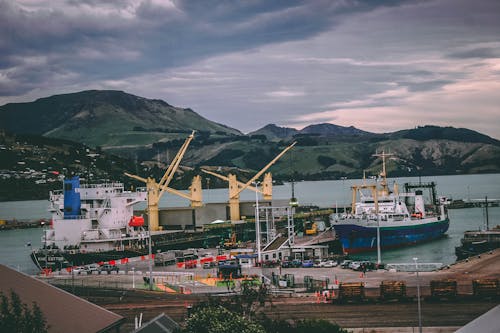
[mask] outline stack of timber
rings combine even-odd
[[[402,300],[406,298],[406,281],[401,281],[383,280],[380,285],[380,300]]]
[[[364,282],[348,282],[346,283],[339,283],[338,300],[340,303],[347,302],[360,302],[364,300],[365,298]]]
[[[481,279],[477,280],[473,280],[472,285],[473,283],[473,295],[477,297],[488,297],[495,298],[500,295],[499,290],[499,280],[497,279]]]
[[[450,279],[445,279],[443,280],[432,280],[430,283],[431,293],[431,297],[439,299],[444,298],[455,298],[457,295],[457,281]]]

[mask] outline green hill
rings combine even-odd
[[[147,146],[159,141],[167,141],[178,137],[180,133],[189,133],[193,130],[230,135],[242,135],[239,131],[217,123],[207,120],[192,110],[175,107],[161,100],[152,100],[136,96],[119,91],[106,90],[102,91],[92,90],[43,98],[29,103],[11,103],[0,107],[0,122],[5,130],[12,133],[25,134],[31,134],[80,142],[93,147],[99,146],[103,148],[120,147],[136,147]]]

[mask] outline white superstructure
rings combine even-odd
[[[51,228],[45,231],[41,241],[45,248],[56,247],[60,249],[78,249],[91,252],[114,250],[118,243],[123,244],[124,241],[145,237],[146,233],[142,227],[135,227],[129,226],[133,213],[133,206],[137,203],[146,201],[147,195],[145,189],[141,188],[134,192],[125,191],[123,183],[105,183],[99,184],[80,185],[73,189],[73,195],[79,196],[79,208],[76,214],[67,215],[68,207],[65,207],[64,191],[51,191],[49,210],[52,214]]]

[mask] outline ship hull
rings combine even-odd
[[[109,262],[113,260],[120,264],[121,259],[144,256],[148,256],[149,250],[146,246],[138,249],[128,250],[117,250],[97,252],[86,252],[73,250],[45,249],[34,250],[31,254],[31,258],[34,263],[40,270],[49,269],[53,271],[63,269],[67,267]],[[153,236],[152,245],[152,253],[156,253],[171,250],[182,250],[190,248],[194,248],[209,247],[217,245],[220,241],[220,236],[212,235],[198,235],[200,236],[182,237],[174,239],[167,239]]]
[[[386,227],[380,227],[380,248],[385,249],[398,248],[425,242],[440,238],[445,234],[449,226],[449,221],[447,218],[438,221],[412,225],[405,225]],[[357,224],[342,223],[334,226],[335,231],[342,245],[344,253],[348,254],[352,254],[375,251],[377,250],[377,226],[364,226]]]
[[[467,231],[464,236],[465,238],[461,240],[461,246],[455,247],[455,252],[457,260],[461,260],[490,251],[500,248],[500,233],[497,231]]]

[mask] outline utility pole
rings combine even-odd
[[[148,247],[150,248],[148,249],[149,255],[148,261],[149,275],[149,290],[152,291],[153,289],[152,267],[152,252],[151,239],[152,241],[151,234],[151,229],[148,230],[149,238]]]
[[[420,291],[419,271],[417,262],[418,260],[418,258],[413,258],[413,259],[415,263],[416,272],[417,280],[417,293],[418,313],[418,317],[419,329],[419,333],[422,333],[422,329],[421,310]]]

